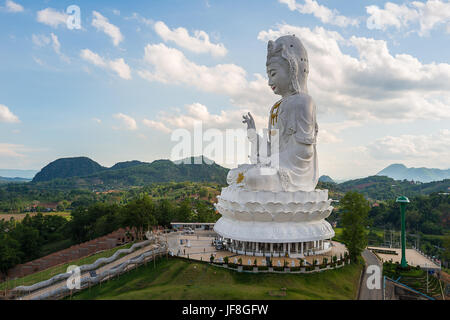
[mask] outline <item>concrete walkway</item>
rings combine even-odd
[[[383,300],[383,296],[382,289],[383,285],[382,268],[382,264],[374,254],[366,249],[362,252],[362,256],[365,262],[365,268],[362,280],[360,286],[359,295],[358,300]],[[369,288],[368,285],[368,278],[374,274],[372,270],[370,274],[367,272],[367,268],[372,265],[374,265],[379,267],[380,272],[379,276],[380,276],[379,280],[380,288],[376,289],[377,288]],[[369,281],[372,285],[373,282],[374,281]]]

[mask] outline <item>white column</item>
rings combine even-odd
[[[301,253],[303,256],[304,249],[303,251],[304,245],[304,243],[302,242],[300,243],[301,249]]]
[[[273,253],[273,243],[270,243],[270,253]]]
[[[298,242],[296,242],[295,245],[295,251],[298,255]]]
[[[290,257],[290,253],[291,243],[289,243],[287,244],[288,248],[288,254]]]

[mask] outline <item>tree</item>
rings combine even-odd
[[[0,234],[0,273],[6,274],[9,269],[13,267],[21,261],[21,257],[20,246],[19,242],[12,238],[7,234]]]
[[[448,264],[450,261],[450,236],[448,235],[444,237],[443,243],[444,251],[442,256],[442,260],[447,262]]]
[[[177,210],[176,214],[176,218],[178,222],[190,222],[191,220],[191,216],[192,208],[189,199],[184,199],[180,204]]]
[[[39,257],[41,249],[41,240],[39,235],[39,231],[30,226],[26,225],[20,222],[10,233],[11,237],[18,242],[20,246],[20,250],[23,254],[22,261],[27,261],[32,260]]]
[[[152,200],[146,193],[128,203],[123,209],[123,221],[124,225],[133,229],[134,229],[136,238],[139,239],[143,239],[145,229],[149,229],[151,225],[152,226],[156,225],[155,210],[155,206]]]
[[[348,249],[351,261],[356,262],[364,249],[367,245],[367,238],[366,229],[368,214],[370,207],[368,202],[363,195],[357,192],[349,192],[341,199],[340,204],[342,213],[342,217],[341,219],[343,227],[342,239],[347,248]]]

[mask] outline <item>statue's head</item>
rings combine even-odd
[[[307,78],[309,70],[307,51],[306,50],[299,39],[293,35],[287,35],[279,38],[275,41],[270,40],[268,44],[268,50],[266,66],[269,79],[269,84],[276,94],[283,95],[290,93],[295,93],[302,92],[307,93]]]

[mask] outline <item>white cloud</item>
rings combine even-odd
[[[145,119],[142,120],[143,124],[148,127],[165,133],[170,133],[172,130],[165,125],[166,124],[160,121],[157,121]]]
[[[246,113],[244,109],[238,110],[230,110],[226,111],[222,110],[219,114],[211,114],[206,106],[200,103],[195,103],[184,106],[184,112],[181,110],[176,110],[176,112],[160,112],[157,117],[158,121],[144,119],[144,124],[148,127],[167,133],[171,132],[172,130],[181,128],[186,129],[192,129],[196,122],[201,121],[204,129],[212,128],[219,129],[245,128],[245,126],[242,122],[242,115]]]
[[[0,157],[13,158],[21,158],[25,157],[25,155],[21,153],[26,150],[23,149],[25,149],[23,145],[12,144],[8,143],[0,143]]]
[[[190,51],[197,53],[210,53],[216,57],[222,57],[227,54],[227,50],[222,43],[216,44],[211,43],[208,34],[204,31],[198,30],[194,32],[194,36],[190,36],[188,32],[185,28],[180,27],[172,30],[162,21],[159,21],[154,24],[154,28],[157,34],[166,42],[171,41],[175,43],[179,46]]]
[[[135,12],[129,17],[126,17],[123,19],[128,20],[137,20],[138,22],[148,26],[150,26],[154,24],[154,22],[152,19],[148,19]]]
[[[61,24],[66,25],[68,17],[67,13],[61,12],[60,12],[52,8],[47,8],[37,12],[37,21],[39,22],[50,26],[56,28]]]
[[[14,13],[21,12],[25,11],[24,10],[24,7],[21,5],[10,0],[6,0],[6,4],[5,2],[6,7],[6,11]]]
[[[113,10],[113,14],[120,16],[120,10],[114,9]]]
[[[135,120],[131,117],[122,113],[116,113],[118,114],[114,114],[113,117],[121,121],[122,125],[121,128],[133,131],[138,129],[137,124]],[[120,127],[114,127],[114,129],[120,129]]]
[[[145,48],[145,53],[144,60],[149,66],[151,70],[145,69],[138,70],[138,73],[141,77],[149,81],[155,81],[170,84],[182,84],[192,86],[202,91],[228,95],[233,104],[247,107],[253,109],[261,109],[261,106],[267,106],[268,110],[271,104],[276,100],[276,96],[271,92],[266,80],[261,74],[254,74],[255,80],[248,81],[246,72],[242,67],[232,64],[219,64],[211,67],[197,64],[187,59],[182,52],[174,48],[170,48],[161,43],[159,44],[148,44]]]
[[[122,78],[128,80],[132,79],[131,74],[131,70],[129,66],[125,62],[123,58],[119,58],[114,60],[108,60],[95,53],[88,49],[83,49],[80,53],[80,57],[85,60],[99,67],[105,68],[113,71],[118,74]]]
[[[53,33],[51,33],[52,43],[53,48],[55,52],[59,55],[61,54],[61,50],[60,52],[61,46],[57,36]]]
[[[126,64],[123,58],[117,58],[119,59],[111,60],[109,62],[109,67],[114,71],[122,78],[128,80],[132,79],[131,78],[131,71],[130,67]]]
[[[44,35],[40,35],[32,34],[32,40],[33,44],[34,44],[39,47],[43,47],[48,45],[49,44],[50,44],[51,39],[48,37]]]
[[[322,23],[334,25],[341,27],[354,26],[360,25],[357,19],[350,18],[340,15],[338,11],[334,9],[332,10],[325,6],[321,5],[315,0],[305,0],[303,5],[296,2],[296,0],[279,0],[280,3],[286,4],[291,11],[295,11],[296,10],[303,14],[312,14],[322,22]]]
[[[385,30],[390,27],[393,27],[397,29],[403,29],[408,27],[413,23],[419,23],[419,30],[412,29],[417,32],[421,36],[429,35],[429,31],[442,24],[447,24],[447,29],[450,28],[450,2],[444,2],[440,0],[429,0],[426,2],[414,1],[410,3],[406,3],[399,5],[389,2],[385,3],[384,10],[375,5],[367,6],[365,11],[370,15],[367,20],[367,27],[370,29],[376,29]]]
[[[98,30],[103,32],[109,36],[110,36],[113,42],[114,46],[118,46],[120,43],[124,38],[120,31],[120,29],[116,26],[110,23],[109,24],[109,20],[98,12],[97,11],[93,11],[93,15],[94,17],[92,21],[92,26],[93,26]]]
[[[61,53],[61,45],[57,36],[53,32],[52,34],[51,32],[50,37],[48,37],[44,35],[37,35],[33,34],[32,37],[32,43],[39,47],[44,47],[50,44],[51,43],[54,51],[62,60],[68,63],[70,63],[70,59],[68,57]],[[42,64],[35,60],[37,62],[42,65]]]
[[[11,123],[19,123],[20,121],[18,117],[11,112],[7,106],[0,104],[0,122]]]
[[[434,165],[448,167],[448,159],[450,159],[450,130],[444,129],[436,133],[427,135],[411,135],[387,136],[376,140],[367,146],[369,153],[374,159],[381,160],[413,160],[418,162],[416,163],[423,163],[424,160],[433,161]]]
[[[317,27],[312,30],[283,24],[278,26],[278,30],[260,31],[258,39],[265,41],[287,34],[294,34],[300,38],[308,51],[310,64],[309,83],[310,93],[316,102],[319,112],[324,113],[345,114],[349,119],[360,120],[369,120],[396,121],[420,119],[439,119],[450,118],[450,64],[444,63],[433,63],[425,64],[409,54],[390,54],[386,41],[353,36],[349,39],[344,39],[338,32],[330,31]],[[349,46],[357,50],[358,56],[354,57],[342,52],[341,46]]]
[[[107,65],[104,59],[97,54],[88,49],[83,49],[80,54],[81,58],[97,66],[104,67]]]

